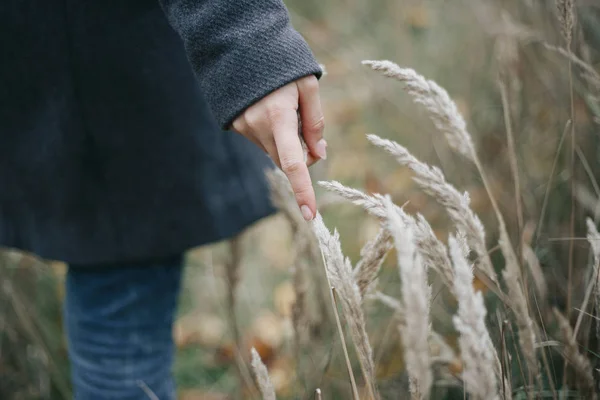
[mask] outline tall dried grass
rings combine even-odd
[[[462,359],[466,367],[462,375],[466,391],[476,399],[497,399],[499,394],[497,375],[498,370],[497,363],[498,358],[485,323],[486,310],[482,295],[473,289],[473,276],[471,267],[468,262],[460,245],[455,238],[449,237],[449,248],[454,267],[455,276],[454,283],[454,291],[458,301],[458,312],[454,319],[454,323],[460,335],[459,341]]]
[[[322,221],[321,216],[317,215],[313,222],[314,231],[319,241],[324,258],[328,278],[331,286],[339,296],[349,329],[350,335],[356,349],[364,378],[369,390],[370,396],[373,400],[378,398],[375,382],[375,368],[372,349],[367,333],[364,313],[361,306],[360,290],[353,276],[350,260],[343,255],[337,231],[331,234]]]
[[[431,298],[427,269],[433,269],[456,299],[458,306],[454,320],[463,368],[458,375],[465,391],[474,399],[509,399],[513,397],[513,376],[529,376],[520,383],[528,398],[536,398],[547,392],[541,379],[537,349],[545,345],[539,338],[541,329],[547,334],[545,324],[540,329],[529,306],[529,294],[525,289],[524,274],[500,210],[487,183],[485,174],[465,122],[447,92],[434,82],[425,79],[414,71],[401,68],[391,62],[368,61],[371,67],[403,82],[412,96],[430,112],[436,127],[443,132],[450,146],[474,164],[484,181],[499,224],[499,247],[504,257],[504,265],[499,278],[490,257],[484,225],[469,205],[469,194],[460,192],[448,182],[441,170],[423,163],[398,143],[369,134],[370,141],[395,157],[398,162],[413,172],[415,182],[447,211],[458,233],[449,237],[447,247],[434,233],[427,220],[420,214],[413,216],[382,194],[367,194],[334,181],[319,183],[326,189],[362,208],[381,222],[381,228],[375,238],[366,244],[361,252],[361,258],[354,269],[342,253],[338,233],[330,234],[319,215],[313,226],[324,256],[330,282],[338,294],[371,398],[377,395],[372,352],[362,307],[370,299],[377,299],[395,311],[400,330],[411,398],[427,399],[442,375],[433,365],[437,359],[432,353],[433,339],[445,346],[444,340],[432,330],[430,318]],[[578,377],[575,381],[581,393],[595,398],[591,364],[579,350],[570,323],[560,314],[554,314],[564,342],[564,354]],[[499,343],[493,340],[499,336],[490,329],[483,293],[475,289],[470,249],[475,251],[475,266],[486,274],[505,307],[513,312],[503,324]],[[376,288],[381,263],[394,244],[401,282],[400,299],[381,292]],[[537,258],[527,243],[518,238],[517,242],[523,245],[522,259],[527,261],[535,278],[538,293],[544,297],[547,287]],[[593,280],[594,302],[598,302],[598,260],[600,256],[600,237],[592,221],[588,221],[589,231],[588,238],[594,250]],[[513,325],[518,333],[518,352],[509,355],[505,332],[512,332]],[[513,163],[514,179],[518,179],[518,163]],[[514,371],[514,359],[518,361],[520,371]],[[543,352],[547,372],[551,370]],[[521,355],[525,361],[524,365],[520,363]],[[549,384],[554,389],[556,381]]]
[[[251,364],[260,390],[264,400],[276,400],[275,390],[272,383],[268,373],[267,367],[263,363],[258,353],[255,348],[251,348],[252,359]]]
[[[413,399],[428,399],[433,379],[432,375],[428,341],[430,328],[430,322],[429,313],[431,297],[431,290],[428,284],[427,272],[421,256],[417,251],[412,227],[404,223],[397,213],[389,197],[385,202],[388,219],[388,228],[393,237],[396,250],[402,289],[402,306],[405,311],[401,323],[401,336],[404,349],[404,356],[409,376],[411,394]]]
[[[418,187],[444,208],[456,232],[446,240],[437,236],[426,218],[419,213],[411,214],[383,193],[366,193],[335,181],[318,182],[324,189],[360,207],[381,224],[378,232],[361,250],[359,260],[354,267],[342,252],[339,235],[328,230],[319,216],[312,225],[324,257],[329,282],[337,297],[331,302],[336,309],[339,301],[362,372],[367,399],[379,397],[376,370],[366,312],[372,299],[394,312],[393,326],[398,328],[408,383],[396,396],[423,399],[435,397],[439,388],[449,386],[461,388],[464,395],[475,399],[558,398],[568,392],[594,399],[598,390],[594,369],[599,363],[591,346],[600,343],[600,324],[596,323],[596,341],[590,340],[582,326],[590,326],[600,318],[600,238],[594,221],[588,220],[588,241],[592,249],[593,263],[581,309],[572,308],[574,259],[575,237],[573,191],[568,226],[569,231],[568,279],[565,312],[552,312],[550,287],[544,275],[546,268],[532,237],[542,231],[552,181],[548,182],[538,227],[526,220],[529,205],[520,169],[525,162],[517,156],[519,127],[515,104],[515,64],[519,57],[518,42],[522,37],[566,58],[569,64],[571,117],[563,136],[571,135],[570,178],[574,188],[575,121],[572,67],[582,70],[582,81],[599,93],[600,79],[596,69],[573,53],[578,36],[573,0],[559,0],[552,12],[557,14],[565,48],[547,45],[538,32],[516,35],[509,29],[495,34],[498,46],[495,51],[500,67],[498,83],[501,117],[505,130],[507,175],[510,179],[510,203],[516,210],[516,229],[509,230],[510,219],[501,208],[500,194],[492,185],[484,154],[480,156],[478,148],[457,105],[443,87],[408,68],[403,68],[389,61],[363,61],[366,66],[400,82],[412,100],[424,109],[451,149],[467,161],[479,175],[495,216],[495,223],[485,226],[471,205],[469,193],[463,192],[446,177],[446,171],[421,161],[399,143],[373,135],[367,135],[369,141],[395,158],[400,165],[409,169]],[[457,301],[452,320],[460,352],[460,368],[451,367],[457,354],[433,328],[436,321],[435,302],[429,283],[431,275],[437,276]],[[400,280],[399,295],[391,295],[377,282],[385,257],[394,248]],[[559,349],[562,356],[560,363],[548,356],[551,348]],[[474,276],[482,279],[490,291],[476,286]],[[550,179],[554,176],[559,155],[555,156]],[[564,368],[562,379],[556,376],[557,365]],[[492,249],[499,249],[502,257],[491,257]],[[573,309],[578,310],[577,320],[568,318]],[[588,178],[595,180],[591,169],[586,167]],[[521,23],[504,19],[513,28]],[[590,104],[598,104],[597,96],[589,98]],[[440,348],[447,349],[441,357],[435,351]],[[351,386],[355,383],[350,365]],[[600,193],[589,197],[595,202]],[[536,290],[528,290],[532,281]],[[597,203],[590,208],[597,211]]]
[[[508,297],[511,301],[510,305],[516,317],[522,349],[531,375],[537,376],[539,369],[535,354],[535,330],[534,323],[530,315],[521,276],[521,268],[508,234],[505,221],[493,194],[469,133],[466,128],[466,124],[457,107],[446,91],[434,82],[427,80],[411,69],[404,69],[388,61],[364,61],[375,70],[382,70],[386,76],[397,79],[404,83],[408,93],[412,95],[416,103],[424,105],[438,129],[444,133],[449,145],[475,165],[486,188],[499,225],[499,246],[505,259],[505,269],[502,273],[508,290]],[[477,254],[486,256],[484,230],[477,216],[473,214],[468,206],[468,197],[464,196],[462,201],[453,187],[446,183],[442,173],[430,168],[413,157],[401,146],[392,142],[382,140],[370,134],[370,140],[396,157],[399,162],[415,172],[417,183],[427,191],[446,207],[455,224],[471,239],[469,243],[475,243]],[[486,257],[485,268],[493,281],[497,282],[490,260]]]

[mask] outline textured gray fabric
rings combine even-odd
[[[217,120],[222,127],[227,127],[240,112],[272,91],[303,76],[314,74],[320,77],[321,71],[304,39],[291,27],[287,10],[281,0],[160,0],[171,24],[182,38],[189,58],[199,80],[201,88]]]

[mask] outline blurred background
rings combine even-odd
[[[466,121],[516,245],[524,236],[535,252],[547,281],[550,305],[565,308],[569,242],[574,240],[575,260],[572,281],[575,304],[581,304],[588,271],[589,251],[585,236],[585,216],[598,219],[600,157],[600,86],[594,87],[586,69],[573,66],[573,114],[576,133],[575,170],[568,169],[569,151],[564,133],[567,121],[572,118],[567,58],[546,46],[564,46],[554,0],[286,0],[296,29],[303,34],[328,73],[321,81],[329,158],[312,168],[313,180],[335,180],[367,192],[389,194],[410,213],[421,212],[429,221],[438,237],[444,240],[453,229],[443,209],[416,187],[410,172],[370,145],[365,136],[367,132],[398,141],[420,159],[441,168],[451,184],[470,193],[474,210],[483,220],[491,246],[497,241],[493,211],[476,170],[450,150],[421,107],[415,105],[400,85],[360,65],[364,59],[387,59],[413,69],[444,87],[455,101]],[[320,386],[326,399],[351,398],[343,356],[327,307],[322,308],[321,324],[311,327],[311,345],[296,347],[291,320],[296,293],[293,272],[298,257],[292,227],[285,215],[276,215],[255,225],[236,240],[191,250],[187,257],[187,270],[174,334],[178,350],[175,372],[182,400],[205,399],[256,398],[256,390],[248,382],[250,370],[236,359],[236,346],[245,358],[251,346],[258,349],[281,399],[312,398],[312,388]],[[60,313],[64,265],[5,250],[0,257],[0,399],[68,399],[70,388]],[[367,327],[375,353],[377,375],[383,398],[404,398],[407,382],[398,332],[390,310],[376,303],[366,305]],[[345,254],[356,263],[362,246],[377,233],[380,224],[359,208],[342,203],[317,188],[326,225],[339,230]],[[577,0],[572,52],[600,73],[600,4],[595,0]],[[434,282],[432,308],[435,327],[452,347],[457,345],[451,320],[456,304],[439,282]],[[514,134],[523,209],[521,219],[515,207],[515,190],[507,154],[506,131],[500,84],[505,86]],[[382,292],[397,296],[400,287],[394,257],[389,256],[378,279]],[[575,187],[576,209],[574,238],[570,233],[571,183]],[[450,387],[438,389],[439,398],[463,398],[463,392]],[[490,314],[490,332],[501,332],[493,310]],[[450,373],[460,374],[460,359],[450,366]]]

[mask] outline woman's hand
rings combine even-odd
[[[278,89],[265,97],[244,111],[232,124],[233,129],[249,139],[262,148],[283,171],[289,179],[303,216],[308,221],[313,219],[316,213],[316,202],[315,195],[308,169],[308,166],[320,159],[326,159],[326,142],[323,138],[324,120],[321,108],[319,93],[319,83],[315,76],[311,75],[300,79]],[[309,150],[308,159],[305,163],[302,146],[298,134],[298,110],[302,126],[302,134]]]

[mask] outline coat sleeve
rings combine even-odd
[[[274,90],[301,77],[313,74],[320,78],[321,70],[306,42],[291,26],[287,10],[281,0],[159,0],[170,23],[182,38],[189,59],[195,71],[202,90],[221,128],[226,128],[242,111]]]

